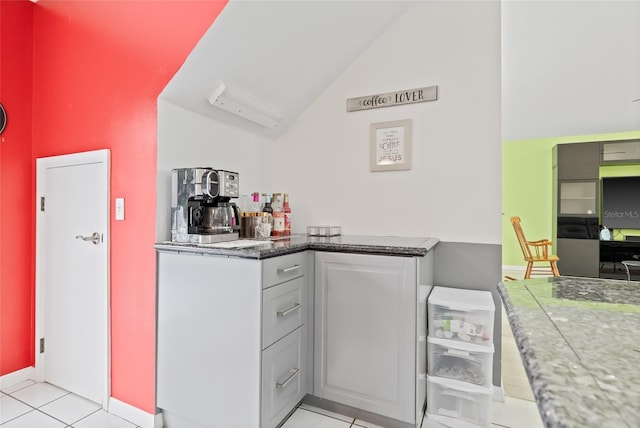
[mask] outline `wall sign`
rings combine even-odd
[[[370,171],[377,171],[402,170],[407,170],[411,169],[411,144],[412,140],[411,119],[402,120],[386,122],[374,123],[370,125]]]
[[[347,112],[371,109],[376,108],[410,104],[437,100],[437,86],[425,87],[400,91],[367,96],[347,99]]]

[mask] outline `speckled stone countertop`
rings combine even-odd
[[[640,428],[640,283],[615,280],[569,277],[554,277],[500,283],[499,288],[513,332],[543,420],[547,427],[606,428]]]
[[[328,237],[316,237],[300,234],[302,235],[292,235],[286,239],[275,239],[257,246],[242,248],[220,248],[213,244],[199,244],[164,242],[155,244],[154,248],[159,251],[179,252],[259,259],[264,259],[308,250],[342,252],[402,256],[424,256],[440,241],[436,238],[379,236],[355,236],[351,235]]]

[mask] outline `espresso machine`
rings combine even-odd
[[[238,217],[229,199],[239,197],[239,173],[213,169],[208,167],[196,167],[194,168],[181,168],[172,170],[171,217],[171,240],[175,242],[196,243],[202,244],[234,240],[239,239],[238,228]]]

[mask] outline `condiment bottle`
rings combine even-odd
[[[283,211],[282,203],[280,198],[282,194],[278,193],[274,193],[273,196],[272,207],[273,205],[273,236],[278,237],[284,235],[285,221],[285,214]]]
[[[284,235],[287,236],[291,234],[291,209],[289,203],[289,198],[287,193],[285,193],[284,196],[283,210],[284,214]]]
[[[252,193],[253,200],[251,210],[253,212],[261,212],[260,195],[258,192],[253,192],[255,193]]]
[[[271,196],[267,194],[262,194],[263,197],[264,195],[265,202],[262,211],[268,214],[269,218],[270,230],[270,234],[273,234],[273,209],[271,200]]]
[[[265,196],[265,201],[264,206],[262,210],[264,212],[266,212],[272,215],[273,213],[273,209],[271,200],[271,196],[266,194],[263,194],[264,198]]]

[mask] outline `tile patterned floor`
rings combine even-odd
[[[0,428],[137,428],[134,424],[102,410],[100,405],[90,401],[50,384],[36,382],[29,380],[3,389],[0,393]]]

